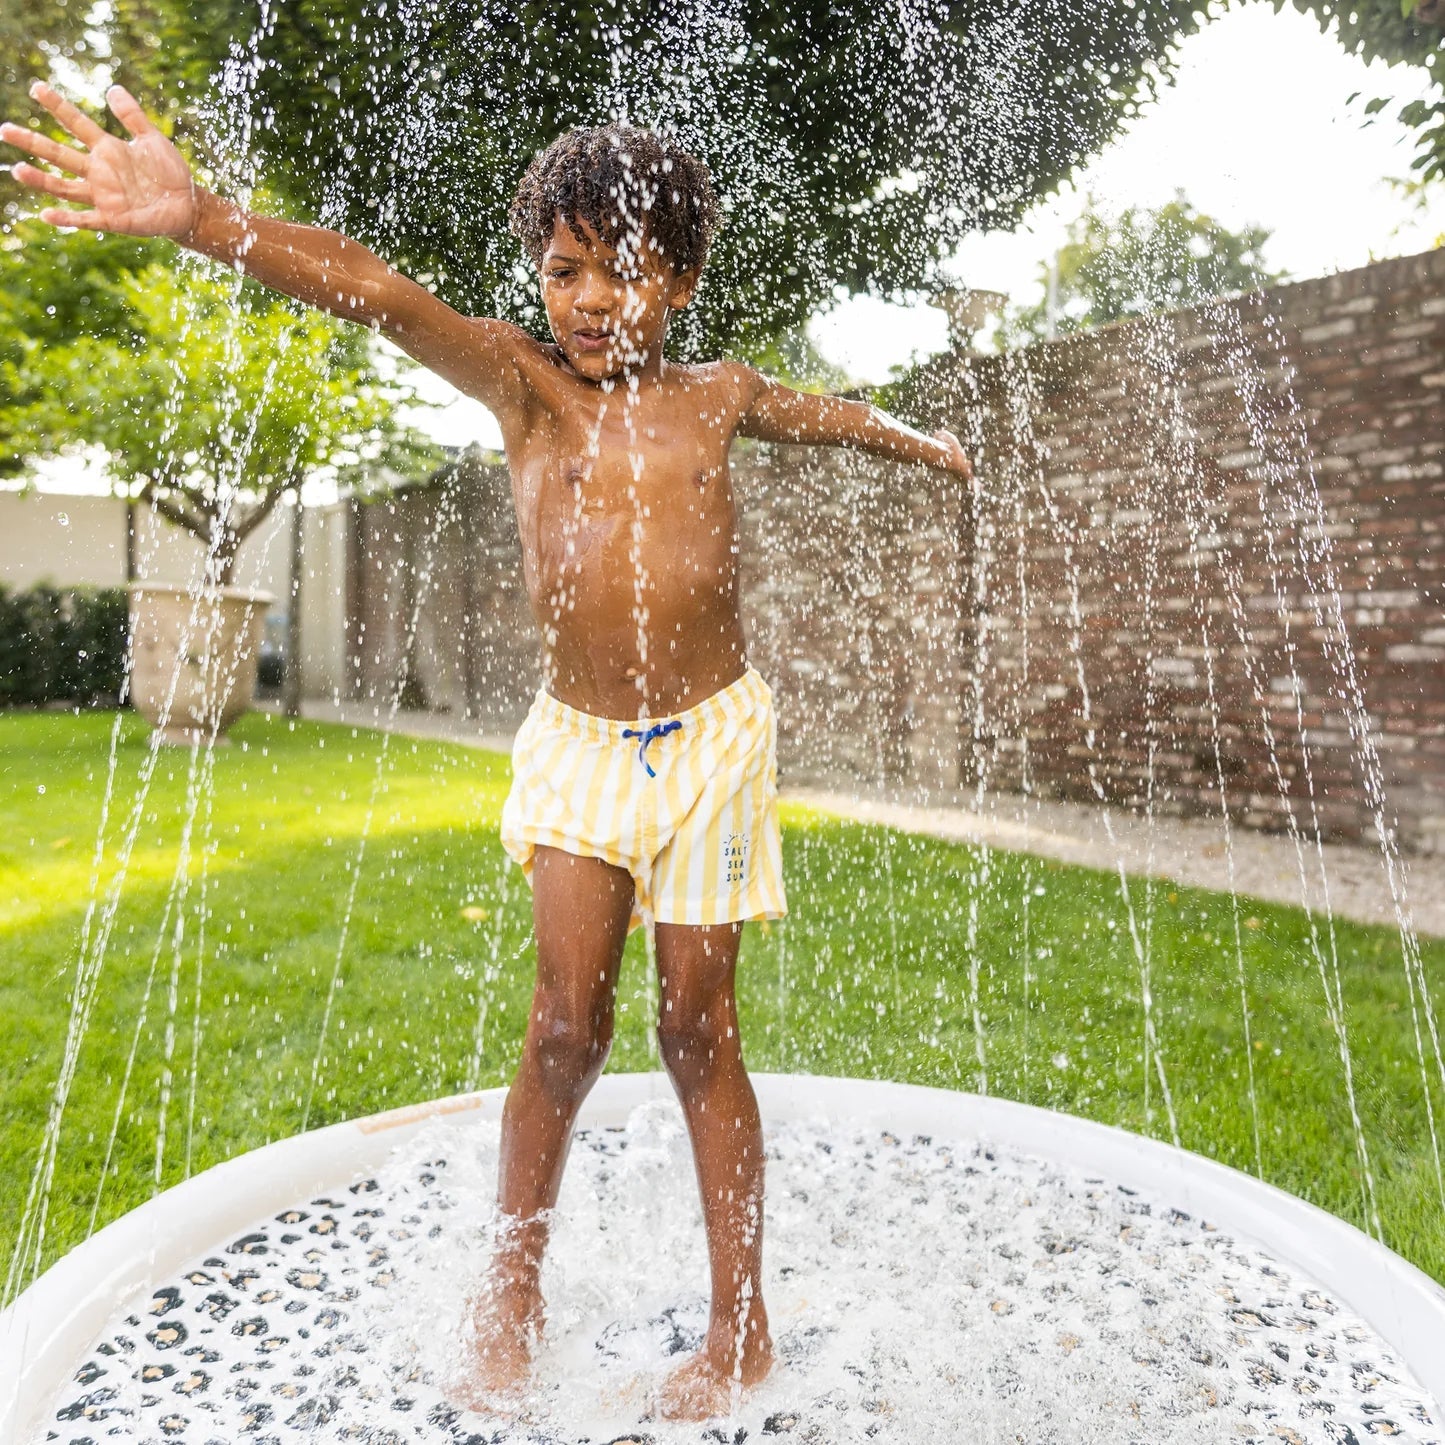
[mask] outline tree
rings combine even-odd
[[[6,0],[0,8],[0,119],[15,119],[28,113],[27,87],[33,78],[49,74],[58,63],[70,62],[84,69],[97,58],[98,32],[87,22],[95,7],[94,0]]]
[[[1439,189],[1439,180],[1427,180],[1417,177],[1385,177],[1386,183],[1406,204],[1409,209],[1419,214],[1428,213]],[[1433,248],[1445,247],[1445,233],[1437,233],[1431,243]],[[1405,230],[1408,223],[1402,221],[1391,231],[1391,240],[1395,239]]]
[[[1283,279],[1283,274],[1266,268],[1261,252],[1270,232],[1254,225],[1236,233],[1196,209],[1179,192],[1173,201],[1153,210],[1129,207],[1115,221],[1097,212],[1091,201],[1069,228],[1067,242],[1039,273],[1044,295],[1003,323],[1005,339],[1022,344],[1115,321],[1198,304],[1214,297],[1254,289]]]
[[[1178,39],[1204,21],[1198,0],[1114,0],[1048,9],[938,0],[882,13],[872,0],[733,0],[701,7],[688,0],[502,4],[500,0],[457,0],[441,6],[354,0],[293,0],[258,11],[253,0],[113,0],[112,36],[122,79],[151,102],[193,101],[207,122],[211,161],[227,186],[259,177],[282,194],[291,214],[334,224],[433,285],[454,306],[542,326],[529,275],[505,222],[509,196],[530,155],[566,127],[619,116],[672,129],[714,167],[727,210],[707,279],[676,333],[679,353],[761,353],[776,338],[798,327],[838,288],[894,294],[928,284],[934,265],[972,228],[1011,224],[1097,150],[1151,93]]]
[[[834,393],[843,392],[854,386],[854,381],[843,368],[829,361],[818,349],[804,327],[797,327],[783,334],[756,352],[755,360],[768,375],[800,390]]]
[[[125,308],[126,334],[81,333],[56,344],[30,347],[14,373],[14,386],[27,400],[12,412],[7,445],[13,457],[53,456],[87,445],[103,447],[118,486],[128,497],[149,501],[163,517],[194,534],[208,550],[207,579],[221,586],[230,581],[240,543],[268,516],[283,493],[322,470],[353,486],[388,471],[414,475],[435,465],[440,455],[432,444],[396,418],[396,404],[413,398],[406,386],[385,382],[375,371],[367,332],[279,300],[258,288],[153,263],[99,283],[105,305]]]
[[[869,0],[640,0],[624,7],[605,0],[448,0],[298,0],[258,7],[253,0],[13,0],[18,20],[0,28],[0,74],[21,75],[51,54],[97,59],[154,105],[172,108],[177,134],[231,186],[266,179],[290,215],[339,226],[433,286],[460,310],[503,315],[542,331],[527,269],[505,226],[506,200],[529,155],[566,126],[619,115],[672,128],[714,165],[730,208],[701,296],[673,334],[680,355],[726,351],[761,358],[776,338],[797,328],[838,289],[894,295],[931,284],[936,263],[973,229],[1007,227],[1104,144],[1168,76],[1174,46],[1208,19],[1199,0],[1101,0],[1089,7],[998,6],[986,0],[924,0],[883,12]],[[1445,84],[1444,0],[1288,0],[1364,57],[1420,65]],[[1427,179],[1445,167],[1445,93],[1403,110],[1422,138],[1416,166]]]
[[[66,345],[82,334],[116,340],[131,334],[131,310],[114,282],[118,276],[139,270],[153,253],[153,243],[128,237],[82,232],[68,235],[37,221],[25,221],[0,234],[0,477],[25,470],[24,440],[16,434],[16,420],[40,398],[39,380],[27,362],[44,351]]]
[[[1442,28],[1445,24],[1445,0],[1271,0],[1277,10],[1287,4],[1312,17],[1348,51],[1368,61],[1379,59],[1391,65],[1405,63],[1425,67],[1437,92],[1434,97],[1402,106],[1399,119],[1417,132],[1417,153],[1411,167],[1427,181],[1445,175],[1445,50],[1442,46]],[[1389,107],[1389,97],[1379,97],[1367,102],[1366,114],[1374,114]]]
[[[981,222],[1004,227],[1108,140],[1168,72],[1172,47],[1208,18],[1198,0],[1101,0],[1091,7],[1005,7],[978,0],[925,0],[884,13],[866,0],[729,0],[703,7],[677,0],[574,4],[457,0],[430,6],[404,0],[293,0],[263,7],[246,0],[8,0],[0,10],[0,110],[15,119],[24,114],[23,82],[58,58],[111,65],[154,104],[208,108],[232,164],[248,150],[301,216],[324,216],[410,269],[432,274],[456,305],[535,319],[502,223],[506,197],[527,156],[564,126],[620,112],[648,122],[670,117],[717,167],[737,205],[712,288],[689,331],[693,346],[738,345],[799,324],[835,284],[890,293],[925,282],[931,263]],[[1415,165],[1428,179],[1445,173],[1445,0],[1270,0],[1302,11],[1362,58],[1425,66],[1438,94],[1401,111],[1421,137]]]

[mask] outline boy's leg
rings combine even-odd
[[[662,1055],[682,1105],[692,1141],[708,1242],[712,1296],[708,1333],[703,1350],[671,1376],[663,1391],[664,1413],[699,1419],[728,1409],[733,1381],[752,1386],[768,1372],[773,1357],[761,1285],[764,1156],[758,1105],[743,1064],[734,994],[734,981],[742,924],[696,926],[659,923],[655,929],[661,990],[659,1039]]]
[[[537,973],[521,1063],[509,1090],[503,1112],[498,1203],[510,1222],[502,1237],[487,1290],[475,1305],[478,1342],[477,1382],[482,1391],[512,1388],[526,1376],[530,1361],[529,1336],[541,1323],[540,1266],[548,1229],[542,1213],[555,1205],[573,1126],[583,1100],[603,1068],[611,1040],[616,983],[632,907],[633,883],[630,874],[599,859],[579,857],[548,847],[537,848],[533,870]]]
[[[633,901],[631,874],[600,859],[580,857],[544,846],[536,849],[533,876],[537,972],[521,1064],[508,1093],[503,1115],[499,1199],[503,1212],[524,1220],[554,1206],[577,1110],[603,1068],[612,1037],[615,989]]]

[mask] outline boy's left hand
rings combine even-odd
[[[946,451],[946,455],[940,464],[942,468],[967,480],[973,477],[973,468],[958,438],[951,432],[945,429],[940,429],[933,434],[934,439],[943,445]]]

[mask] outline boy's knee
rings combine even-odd
[[[680,1008],[665,1001],[659,1019],[657,1033],[660,1051],[664,1064],[676,1084],[683,1089],[701,1083],[719,1062],[725,1060],[737,1046],[736,1029],[731,1010],[720,1005],[702,1009]]]
[[[551,1086],[563,1092],[584,1086],[596,1078],[603,1068],[612,1041],[613,1023],[610,1008],[602,1005],[581,1009],[559,1001],[542,998],[535,1003],[529,1038],[538,1061]]]

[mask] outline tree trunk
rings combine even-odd
[[[480,710],[480,670],[477,656],[480,625],[478,616],[479,600],[476,580],[481,548],[479,513],[481,498],[475,466],[458,467],[456,475],[458,512],[462,522],[461,579],[462,626],[460,643],[462,672],[463,716],[468,720],[478,718]]]
[[[401,522],[402,548],[402,685],[396,705],[403,710],[426,710],[429,706],[426,690],[418,672],[418,635],[420,627],[417,604],[417,533],[424,519],[420,517],[422,493],[414,492],[407,496],[404,506],[398,506],[398,517]]]
[[[207,564],[207,573],[217,586],[232,586],[232,579],[237,561],[241,539],[234,529],[225,526],[218,540],[213,538],[213,550]]]
[[[366,622],[368,601],[367,592],[367,579],[366,525],[360,500],[354,496],[348,499],[346,517],[346,582],[344,613],[346,634],[345,697],[354,700],[365,697],[364,685],[366,674],[364,649],[367,639]]]

